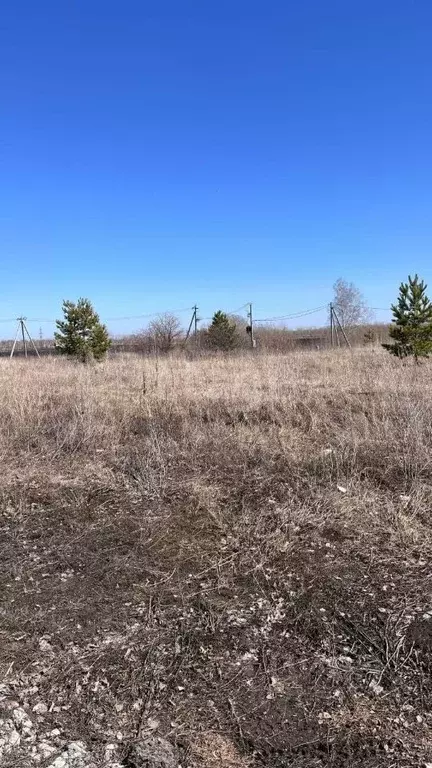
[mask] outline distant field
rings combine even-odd
[[[224,768],[350,766],[423,766],[432,760],[432,522],[432,365],[404,366],[378,348],[187,360],[119,355],[102,365],[85,367],[60,359],[0,361],[1,534],[0,539],[0,756],[3,766],[49,765],[68,744],[79,740],[94,766],[131,766],[130,751],[140,734],[161,735],[178,749],[178,763],[185,768]],[[14,713],[18,706],[29,718],[25,726]]]

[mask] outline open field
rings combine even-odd
[[[224,768],[350,766],[423,766],[432,761],[432,536],[432,365],[404,366],[378,349],[188,360],[117,357],[98,367],[84,367],[59,359],[0,361],[1,555],[0,588],[0,745],[4,766],[50,765],[71,742],[83,742],[89,765],[133,767],[133,746],[144,734],[164,737],[178,749],[178,764],[185,768]]]

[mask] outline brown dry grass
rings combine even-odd
[[[151,360],[134,357],[116,358],[99,367],[82,367],[58,359],[0,362],[0,436],[1,478],[0,671],[5,681],[4,701],[17,700],[30,712],[39,701],[49,706],[39,726],[46,732],[59,727],[61,745],[77,738],[86,742],[101,765],[107,743],[117,743],[118,758],[128,765],[128,750],[141,732],[151,728],[179,745],[182,765],[206,765],[206,750],[226,765],[271,766],[420,765],[428,760],[432,721],[431,651],[432,647],[431,589],[432,411],[431,365],[403,367],[378,349],[232,358]],[[18,756],[21,765],[32,764],[23,739]]]

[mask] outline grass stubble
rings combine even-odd
[[[432,760],[432,605],[431,572],[432,388],[431,365],[403,366],[378,350],[332,351],[275,356],[147,359],[131,356],[114,358],[99,366],[80,366],[60,359],[0,361],[0,716],[4,723],[18,704],[33,723],[14,748],[3,752],[3,765],[47,765],[53,760],[37,747],[42,739],[53,752],[78,739],[91,751],[94,765],[127,765],[131,747],[143,733],[158,734],[177,746],[181,765],[202,768],[425,765]]]

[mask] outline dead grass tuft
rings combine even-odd
[[[192,763],[193,768],[247,768],[251,764],[249,760],[242,756],[239,751],[233,743],[219,734],[215,733],[204,733],[195,739],[192,746],[190,759]]]

